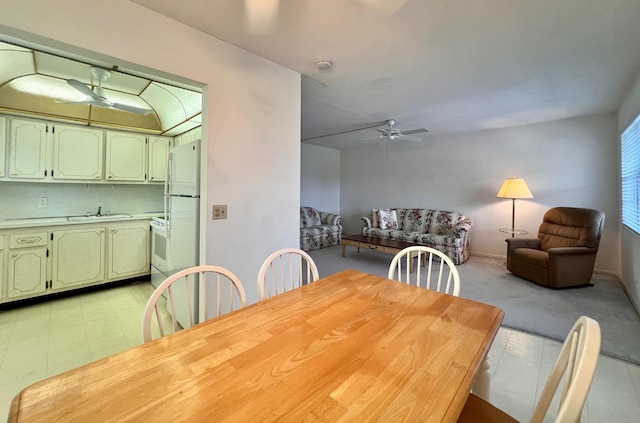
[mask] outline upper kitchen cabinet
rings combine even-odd
[[[55,125],[53,132],[54,145],[53,154],[53,170],[52,175],[53,179],[87,179],[98,180],[102,179],[103,163],[103,131],[97,129],[66,125]]]
[[[9,119],[10,132],[9,177],[18,179],[59,180],[100,180],[102,176],[103,150],[103,131],[98,129],[67,125],[57,124],[32,120]]]
[[[106,181],[121,181],[142,182],[146,181],[147,140],[146,135],[111,131],[107,131],[106,136],[106,152],[105,175]]]
[[[168,155],[171,145],[172,138],[168,137],[150,136],[148,142],[148,180],[151,182],[164,182],[166,177]]]
[[[202,131],[200,126],[196,128],[191,130],[181,135],[175,137],[175,146],[186,144],[194,141],[201,138],[201,133]]]
[[[44,122],[15,119],[11,119],[9,123],[10,127],[9,137],[10,141],[9,166],[9,176],[13,178],[32,179],[44,179],[47,175],[46,162],[48,125]]]
[[[5,174],[6,160],[5,162],[6,140],[6,127],[7,127],[6,123],[7,119],[0,116],[0,177],[3,177]]]

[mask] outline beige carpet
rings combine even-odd
[[[545,288],[510,274],[501,260],[473,256],[458,268],[461,278],[461,289],[460,296],[498,306],[505,311],[504,326],[562,341],[578,317],[583,314],[593,318],[600,323],[602,334],[601,353],[640,365],[640,318],[618,282],[609,279],[594,277],[592,287],[557,290]],[[347,247],[346,258],[341,257],[340,246],[308,252],[316,263],[321,277],[350,268],[386,277],[392,256],[367,250],[357,253],[355,248]]]

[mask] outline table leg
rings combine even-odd
[[[488,354],[482,363],[478,374],[472,388],[472,393],[483,399],[488,402],[490,401],[490,362]]]
[[[345,257],[345,244],[341,244],[341,249],[342,257]]]

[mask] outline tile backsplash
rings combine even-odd
[[[88,212],[96,213],[100,206],[103,214],[134,213],[163,211],[163,185],[105,184],[70,184],[9,182],[1,181],[0,186],[0,219],[15,219],[82,215]],[[40,198],[46,198],[47,208],[38,208],[38,203]]]

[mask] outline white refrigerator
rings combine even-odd
[[[174,147],[169,153],[165,186],[164,203],[166,227],[166,236],[169,250],[167,268],[168,276],[186,268],[198,265],[199,251],[199,221],[200,199],[200,139],[190,143]],[[177,284],[173,295],[177,295],[176,307],[177,321],[184,326],[189,326],[189,321],[185,298],[179,298],[186,296],[186,289],[183,284]],[[191,288],[194,322],[198,322],[198,285],[195,280]]]

